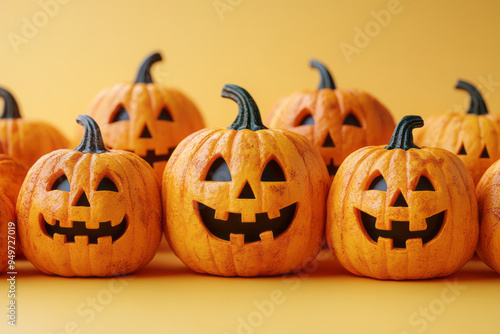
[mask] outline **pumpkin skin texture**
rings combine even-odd
[[[306,138],[286,130],[268,129],[262,124],[257,106],[252,98],[243,88],[233,85],[225,85],[221,95],[239,103],[239,116],[228,129],[204,129],[190,136],[180,143],[168,163],[163,177],[162,194],[166,210],[165,234],[173,251],[188,267],[197,272],[225,276],[266,276],[282,274],[300,269],[315,258],[323,242],[326,197],[329,183],[328,173],[318,153]]]
[[[205,127],[201,113],[192,101],[179,90],[154,83],[151,77],[150,68],[154,63],[162,59],[160,53],[154,53],[146,58],[139,70],[135,83],[121,83],[103,91],[97,96],[86,113],[93,117],[100,126],[105,144],[109,147],[115,149],[132,151],[147,161],[154,169],[160,182],[168,159],[179,142],[190,134]]]
[[[265,124],[273,128],[283,128],[303,135],[311,141],[319,151],[328,169],[331,180],[332,180],[340,164],[349,154],[362,147],[369,145],[380,145],[386,143],[390,138],[395,127],[395,123],[390,113],[379,101],[369,94],[357,89],[346,89],[336,88],[326,67],[318,61],[312,60],[310,65],[320,71],[321,81],[317,90],[303,90],[281,99],[273,106],[267,117]]]
[[[4,154],[0,154],[0,193],[5,195],[11,202],[15,207],[19,192],[25,177],[27,173],[27,169],[23,166],[10,157]]]
[[[346,269],[355,274],[380,279],[402,280],[407,279],[422,279],[446,276],[460,269],[473,256],[478,238],[478,214],[474,185],[462,162],[451,152],[438,148],[418,148],[413,142],[411,131],[413,127],[422,126],[424,120],[419,116],[405,116],[398,125],[388,146],[373,146],[360,149],[348,156],[339,169],[328,196],[326,234],[328,245],[338,260]]]
[[[88,115],[79,115],[76,120],[85,127],[85,134],[81,144],[73,150],[58,150],[44,156],[30,169],[22,187],[17,207],[18,217],[18,229],[24,255],[43,273],[65,276],[117,276],[131,273],[143,267],[153,258],[159,245],[162,229],[162,217],[160,195],[153,170],[146,162],[131,152],[115,150],[108,151],[104,145],[97,124]]]
[[[498,160],[486,170],[476,188],[479,211],[480,227],[479,239],[477,249],[477,253],[482,260],[491,268],[500,274],[500,235],[498,213],[500,209],[499,201],[500,191],[500,164]]]
[[[15,209],[10,200],[4,195],[0,193],[0,234],[1,238],[0,243],[0,273],[7,268],[9,259],[8,255],[8,246],[12,246],[16,248],[15,254],[17,255],[18,249],[18,239],[13,235],[17,244],[13,245],[14,244],[7,242],[11,239],[8,238],[9,234],[9,223],[16,221]]]
[[[0,95],[5,101],[3,114],[0,117],[0,151],[8,155],[28,169],[43,155],[55,150],[69,147],[69,141],[57,128],[45,122],[40,121],[28,120],[21,118],[17,103],[12,94],[4,88],[0,88]]]
[[[426,121],[426,125],[421,129],[415,131],[415,142],[421,146],[438,147],[446,149],[456,154],[462,160],[473,179],[476,185],[483,174],[494,162],[500,158],[500,116],[493,114],[489,114],[487,110],[486,105],[478,90],[469,83],[459,80],[456,85],[456,88],[465,90],[471,95],[471,103],[467,113],[450,112],[439,114],[429,117]]]

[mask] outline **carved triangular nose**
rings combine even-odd
[[[240,199],[255,199],[255,197],[250,185],[247,180],[241,192],[238,197]]]
[[[402,193],[399,193],[398,198],[397,196],[395,203],[394,201],[393,207],[408,207],[408,205]]]
[[[323,147],[335,147],[335,145],[329,133],[328,133],[326,138],[322,146]]]
[[[148,125],[145,125],[142,132],[140,136],[140,138],[152,138],[152,137],[147,126]]]
[[[77,206],[90,207],[90,205],[87,197],[85,193],[86,192],[82,192],[82,193],[79,198],[76,204],[74,205]]]

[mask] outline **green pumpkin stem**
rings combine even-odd
[[[109,152],[104,144],[100,130],[98,125],[93,118],[87,115],[77,115],[76,122],[83,126],[84,126],[85,132],[81,142],[78,147],[75,148],[74,151],[79,151],[83,153],[90,153],[97,154]]]
[[[310,59],[310,66],[317,69],[320,73],[321,80],[317,90],[319,90],[327,88],[330,89],[336,89],[333,79],[325,65],[320,62],[316,60],[312,59],[311,61]]]
[[[14,119],[21,118],[17,102],[11,93],[5,89],[0,87],[0,95],[4,100],[4,109],[2,114],[0,117],[0,119]]]
[[[153,82],[150,71],[151,67],[154,63],[162,60],[162,57],[160,53],[153,53],[146,58],[141,65],[138,71],[137,76],[135,80],[135,83],[153,83]]]
[[[384,148],[388,150],[398,149],[402,149],[406,151],[412,148],[420,149],[420,147],[416,146],[413,141],[413,136],[412,132],[414,128],[418,128],[423,126],[424,122],[422,117],[414,115],[409,115],[403,117],[397,125],[394,131],[389,144]]]
[[[239,111],[236,119],[228,129],[239,130],[247,129],[250,130],[255,131],[267,129],[262,122],[259,110],[255,102],[249,93],[241,87],[231,84],[226,84],[223,88],[221,94],[222,97],[231,99],[238,103]]]
[[[456,84],[455,88],[465,90],[469,93],[470,97],[470,104],[469,108],[467,112],[468,114],[483,115],[488,114],[487,108],[483,98],[479,91],[471,84],[467,82],[462,80],[458,80]]]

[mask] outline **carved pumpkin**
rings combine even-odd
[[[22,184],[27,173],[27,169],[23,166],[10,157],[4,154],[0,154],[0,193],[6,196],[11,202],[15,206],[17,201],[18,195]]]
[[[480,180],[477,186],[477,197],[479,210],[480,228],[479,239],[477,249],[477,253],[482,260],[491,268],[500,273],[500,226],[498,213],[500,209],[500,182],[499,178],[500,172],[500,161],[497,161],[488,168]]]
[[[421,279],[446,276],[460,269],[473,256],[478,237],[478,213],[473,181],[462,162],[451,152],[438,148],[420,148],[413,144],[412,129],[424,125],[421,116],[405,116],[397,126],[388,146],[373,146],[360,149],[348,156],[339,169],[328,196],[326,234],[328,245],[341,264],[352,273],[381,279]]]
[[[87,113],[94,118],[100,126],[105,144],[110,148],[131,151],[139,155],[153,167],[160,182],[168,159],[179,142],[190,134],[205,127],[203,119],[195,104],[179,90],[162,86],[153,82],[150,71],[151,65],[163,59],[159,53],[154,53],[145,59],[138,72],[137,77],[134,83],[122,83],[101,92],[95,99]]]
[[[145,266],[154,257],[160,241],[162,229],[160,196],[153,169],[143,160],[133,153],[116,150],[108,151],[104,145],[97,124],[88,115],[79,115],[76,121],[85,127],[85,133],[81,144],[73,150],[58,150],[44,156],[31,168],[23,184],[17,206],[19,235],[25,256],[40,270],[45,273],[66,276],[113,276],[131,273]]]
[[[11,259],[17,255],[18,255],[18,239],[16,238],[15,229],[13,230],[9,229],[9,224],[15,223],[16,220],[15,209],[10,200],[4,195],[0,193],[0,262],[0,272],[7,268],[9,259]],[[9,233],[10,230],[15,232]]]
[[[12,94],[4,88],[0,88],[0,95],[4,100],[4,109],[0,119],[0,151],[10,156],[28,169],[43,155],[55,150],[69,147],[69,142],[61,132],[51,125],[45,122],[22,119],[19,110],[18,105]]]
[[[329,72],[325,66],[318,61],[312,60],[309,64],[320,72],[321,80],[317,90],[304,90],[283,98],[276,103],[268,115],[266,125],[275,128],[283,128],[303,135],[311,141],[319,151],[328,169],[329,174],[332,179],[340,165],[347,155],[362,147],[369,145],[380,145],[386,143],[390,138],[395,125],[394,121],[389,111],[377,100],[369,94],[357,89],[344,89],[336,88]]]
[[[314,258],[321,247],[324,227],[325,204],[329,181],[328,174],[320,156],[306,138],[286,130],[268,129],[262,124],[259,111],[252,97],[243,88],[233,85],[225,85],[221,96],[235,100],[239,106],[239,115],[228,129],[204,129],[186,138],[178,147],[170,159],[164,174],[162,190],[163,201],[166,205],[166,227],[165,234],[174,253],[189,267],[197,272],[228,276],[243,276],[276,275],[300,269]]]
[[[480,93],[474,86],[467,82],[459,80],[456,85],[456,88],[465,90],[470,94],[471,102],[467,113],[449,112],[432,116],[426,121],[426,125],[419,131],[415,131],[415,142],[419,145],[424,146],[444,148],[456,154],[464,162],[476,185],[488,167],[500,158],[500,118],[496,115],[488,113],[485,103]]]

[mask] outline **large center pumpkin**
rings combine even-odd
[[[225,85],[222,96],[237,101],[240,109],[237,119],[228,129],[204,129],[185,139],[178,147],[170,160],[164,173],[162,193],[166,209],[166,235],[172,249],[183,262],[195,271],[227,276],[242,276],[275,275],[299,269],[314,259],[321,245],[324,225],[325,203],[328,184],[328,174],[320,156],[306,138],[288,131],[267,129],[261,122],[258,108],[248,92],[238,86]]]

